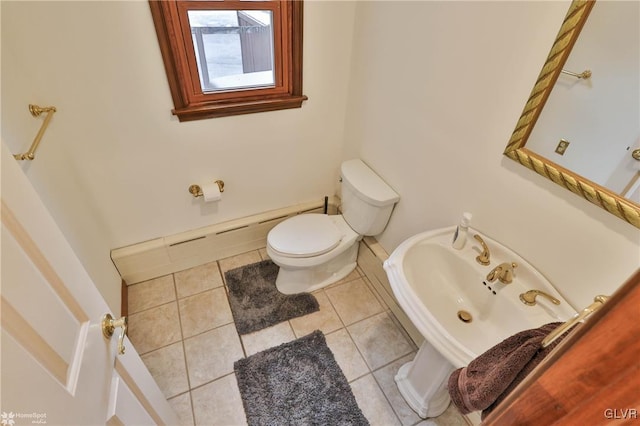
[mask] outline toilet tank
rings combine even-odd
[[[342,189],[342,212],[343,216],[352,229],[359,234],[372,236],[380,234],[386,226],[394,206],[399,199],[399,195],[388,185],[371,169],[365,163],[358,159],[354,159],[343,162],[341,167]]]

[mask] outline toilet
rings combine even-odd
[[[313,291],[338,281],[346,276],[355,269],[359,242],[365,234],[371,236],[380,234],[386,226],[399,195],[359,158],[343,162],[341,166],[342,196],[341,215],[312,214],[301,214],[285,220],[274,227],[267,236],[267,253],[273,262],[280,267],[276,281],[276,287],[281,293],[290,294]]]

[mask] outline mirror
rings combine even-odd
[[[640,2],[599,2],[584,0],[573,0],[556,39],[506,148],[503,154],[637,227],[640,229],[640,165],[640,136],[640,80],[640,43],[639,30]]]

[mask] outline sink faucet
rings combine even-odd
[[[536,305],[536,297],[539,296],[546,298],[556,305],[560,305],[560,301],[556,298],[541,290],[533,289],[519,295],[520,300],[525,304],[531,306]]]
[[[501,283],[506,284],[512,283],[513,279],[513,270],[518,266],[517,263],[513,262],[512,263],[504,262],[493,269],[486,277],[488,281],[492,282],[498,279]]]
[[[487,245],[479,234],[475,234],[474,237],[481,245],[483,250],[481,254],[476,257],[476,261],[482,265],[487,266],[485,265],[489,265],[490,261],[490,251]]]

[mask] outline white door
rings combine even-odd
[[[0,425],[44,424],[55,425],[114,425],[178,424],[175,415],[130,342],[124,338],[125,354],[116,356],[120,329],[116,329],[112,338],[108,340],[102,333],[101,320],[109,308],[19,166],[2,142],[1,268],[0,308],[1,316]]]

